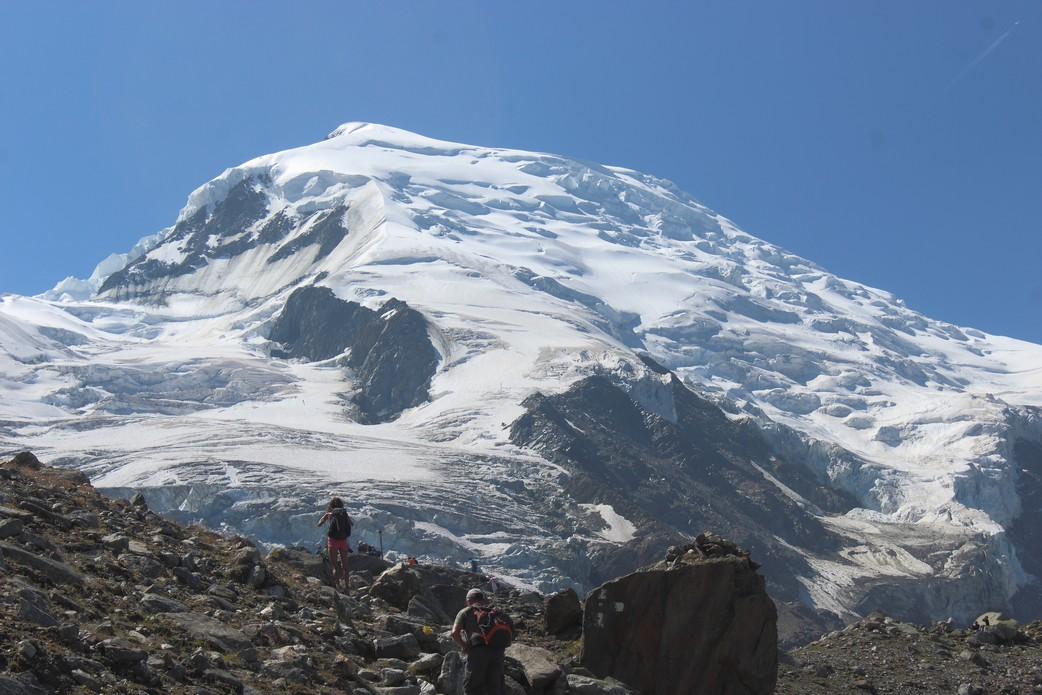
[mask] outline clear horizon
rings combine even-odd
[[[630,167],[670,180],[753,235],[784,247],[841,276],[892,292],[919,312],[953,323],[1042,343],[1042,175],[1042,3],[1020,0],[997,7],[977,1],[957,7],[935,0],[910,7],[893,1],[855,7],[819,1],[786,6],[726,7],[664,3],[609,7],[586,1],[538,11],[460,1],[402,9],[323,3],[291,8],[264,2],[84,5],[45,3],[0,5],[0,54],[10,69],[0,79],[7,103],[0,113],[0,197],[6,265],[0,291],[36,295],[69,275],[84,277],[109,253],[127,251],[137,239],[171,225],[190,192],[225,169],[262,154],[314,142],[344,121],[371,121],[472,144],[554,152],[575,158]]]

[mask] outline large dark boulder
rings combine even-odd
[[[707,557],[692,551],[604,584],[594,590],[586,597],[583,627],[582,664],[598,677],[614,677],[646,695],[766,695],[774,691],[777,674],[777,635],[775,606],[766,592],[764,581],[746,555]]]
[[[544,619],[546,632],[555,635],[564,635],[578,630],[582,620],[582,608],[578,595],[574,589],[570,588],[563,591],[552,594],[545,599],[544,606]]]
[[[11,462],[13,465],[38,470],[42,465],[36,456],[31,452],[27,451],[23,451],[18,453],[12,458]]]
[[[375,580],[370,588],[370,595],[381,599],[401,610],[407,610],[411,599],[422,591],[423,587],[422,581],[419,573],[403,564],[398,564],[385,571]]]

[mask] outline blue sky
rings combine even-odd
[[[386,2],[10,2],[0,2],[0,233],[4,261],[0,292],[38,293],[69,274],[84,276],[109,252],[126,250],[140,237],[171,224],[190,191],[225,168],[261,154],[314,141],[343,121],[375,121],[469,143],[541,150],[640,169],[670,179],[753,234],[788,248],[845,277],[893,291],[917,310],[956,323],[1042,343],[1042,0],[975,1],[777,2]]]

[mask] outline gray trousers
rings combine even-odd
[[[464,695],[504,695],[504,650],[481,646],[471,646],[467,653],[464,681]]]

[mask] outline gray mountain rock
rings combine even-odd
[[[716,695],[722,693],[741,695],[769,695],[774,689],[777,673],[776,612],[762,577],[757,574],[747,558],[732,556],[706,559],[689,554],[671,563],[663,562],[604,584],[587,595],[583,629],[582,664],[599,677],[612,676],[636,687],[644,695]]]
[[[294,290],[273,324],[269,336],[275,345],[272,349],[273,356],[285,358],[296,357],[315,361],[329,359],[348,351],[346,362],[361,386],[353,401],[366,422],[378,422],[395,419],[404,409],[418,405],[428,399],[430,383],[438,362],[438,354],[431,342],[424,317],[403,302],[391,299],[375,311],[356,303],[340,300],[329,288],[310,286]]]

